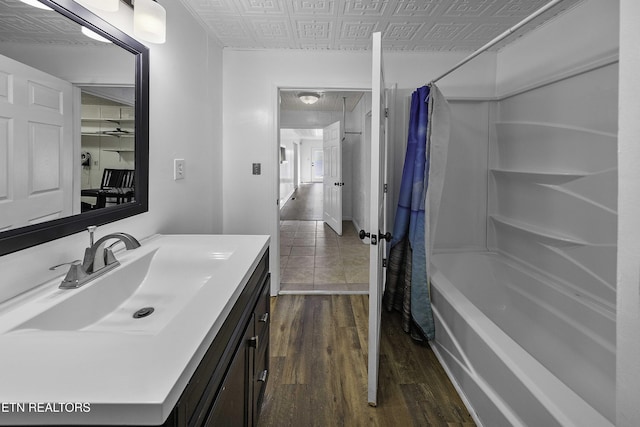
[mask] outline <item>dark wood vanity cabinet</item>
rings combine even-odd
[[[187,427],[198,426],[256,426],[268,376],[269,362],[270,278],[268,261],[269,255],[268,250],[262,258],[230,313],[191,379],[165,426]]]

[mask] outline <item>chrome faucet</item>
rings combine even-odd
[[[59,287],[62,289],[72,289],[77,288],[118,266],[120,264],[115,257],[112,249],[114,245],[120,242],[124,243],[127,250],[138,248],[140,244],[137,239],[126,233],[115,233],[106,235],[94,243],[94,234],[96,227],[92,226],[88,228],[90,236],[90,246],[85,249],[84,259],[82,263],[78,260],[68,263],[58,265],[50,268],[52,270],[62,265],[70,264],[70,268]],[[108,240],[117,240],[112,245],[105,247]]]

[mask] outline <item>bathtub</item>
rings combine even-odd
[[[433,258],[431,294],[437,335],[431,346],[479,424],[487,427],[510,426],[577,426],[613,426],[615,419],[615,314],[568,291],[560,284],[505,256],[490,252],[437,253]]]

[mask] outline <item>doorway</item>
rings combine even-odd
[[[332,294],[368,293],[369,247],[360,240],[357,233],[358,227],[353,215],[354,209],[358,215],[365,211],[362,185],[368,184],[369,176],[363,179],[359,176],[364,168],[362,163],[369,160],[362,155],[364,142],[363,138],[364,110],[370,111],[370,96],[368,91],[313,90],[320,95],[317,103],[310,105],[297,101],[299,92],[309,92],[309,89],[280,89],[279,106],[280,129],[293,129],[299,136],[300,184],[292,197],[280,207],[280,217],[279,224],[281,293]],[[324,151],[322,129],[336,122],[340,122],[343,131],[339,137],[344,164],[342,180],[345,184],[342,198],[343,208],[342,236],[340,236],[323,221],[324,192],[322,184],[327,165]],[[319,214],[311,215],[315,208]],[[354,200],[355,193],[359,197]]]
[[[311,167],[312,173],[312,182],[322,182],[324,170],[324,156],[322,148],[313,148],[312,151]]]

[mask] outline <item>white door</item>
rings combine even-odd
[[[312,182],[323,182],[324,164],[323,157],[324,157],[323,153],[323,149],[319,148],[312,148],[312,164],[311,162],[312,170]]]
[[[74,159],[73,116],[73,90],[71,84],[9,58],[0,55],[0,172],[0,203],[0,230],[24,226],[72,215],[74,203],[81,195],[73,195],[73,177],[75,168],[79,168],[80,159]]]
[[[324,163],[323,168],[323,219],[338,235],[342,235],[342,188],[344,184],[342,181],[342,146],[341,142],[342,132],[342,123],[338,121],[323,129],[323,159]]]
[[[385,224],[384,218],[386,201],[384,187],[386,182],[385,129],[386,125],[385,114],[385,94],[382,58],[381,33],[373,33],[372,95],[371,140],[371,174],[370,207],[370,266],[369,289],[369,321],[368,344],[368,401],[371,406],[377,406],[377,396],[380,346],[380,331],[383,283],[383,259],[385,252],[384,228]]]

